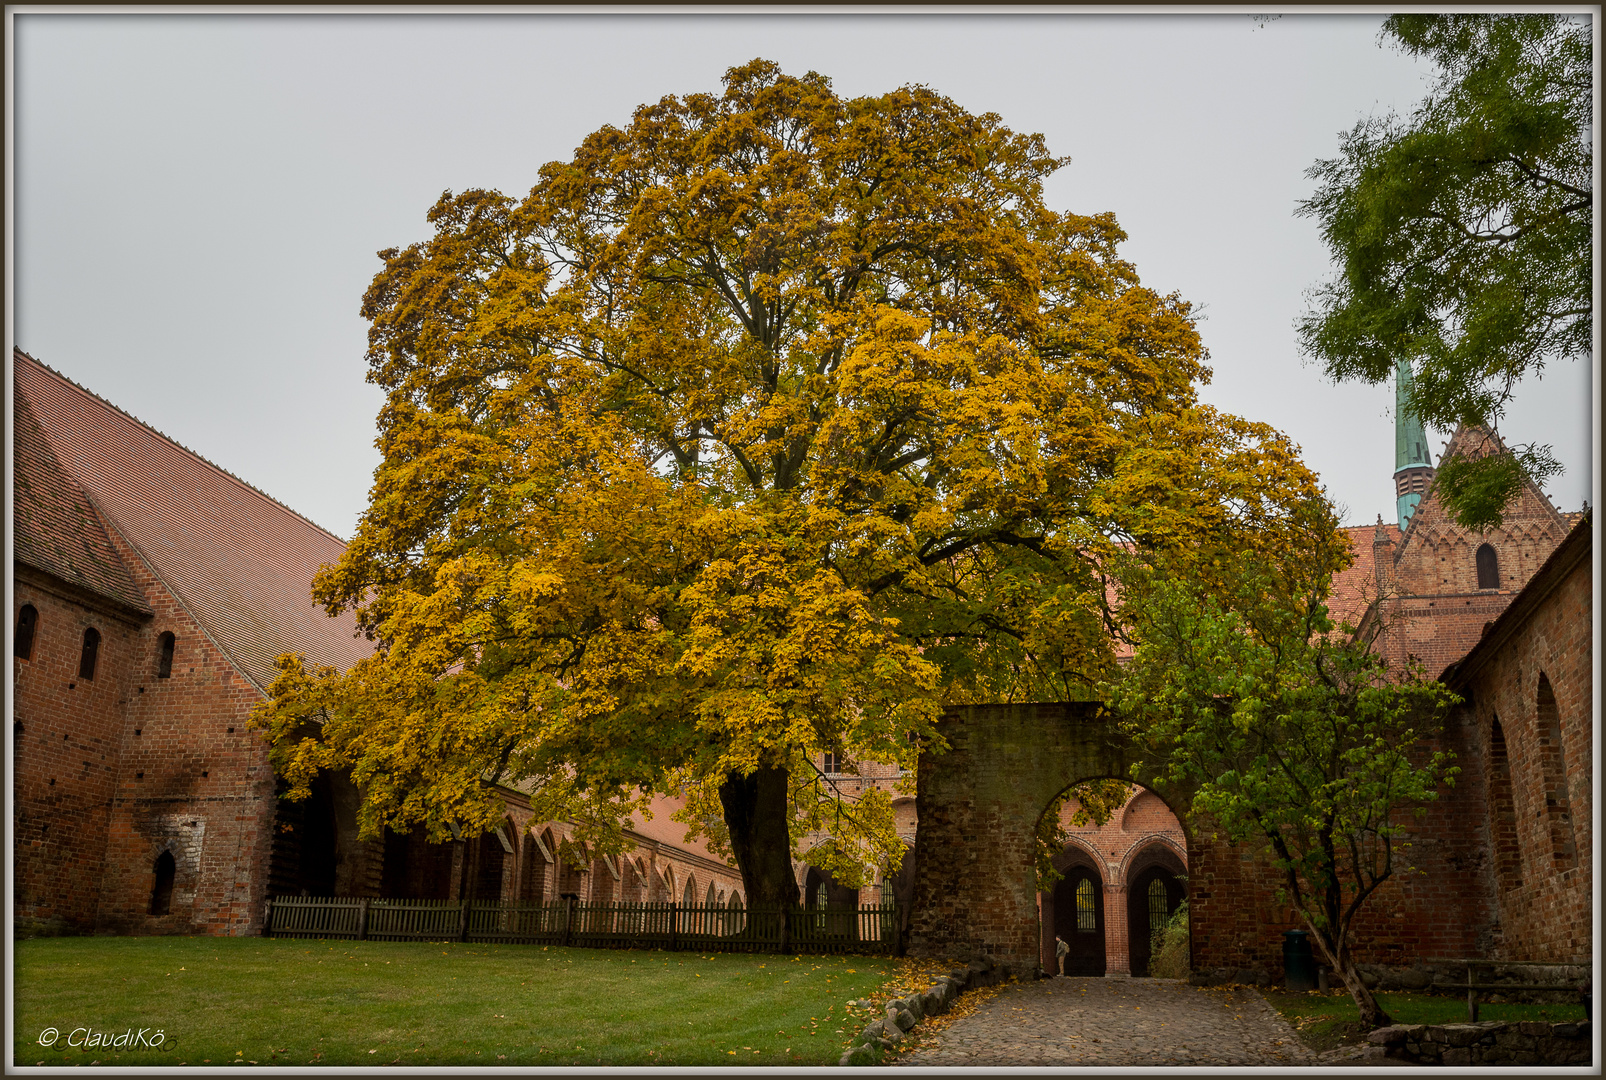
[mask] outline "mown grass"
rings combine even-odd
[[[237,1062],[265,1065],[835,1065],[850,1036],[870,1019],[869,1010],[849,1007],[850,1000],[882,997],[881,986],[896,975],[896,961],[883,957],[826,957],[568,949],[556,947],[231,938],[54,938],[15,943],[15,1063],[208,1066]],[[96,1032],[163,1031],[169,1050],[67,1046],[70,1033],[84,1027]],[[46,1027],[60,1031],[58,1044],[45,1048],[38,1040]]]
[[[1294,993],[1263,990],[1264,997],[1293,1025],[1307,1047],[1318,1052],[1364,1041],[1367,1031],[1360,1023],[1354,999],[1345,991]],[[1467,1019],[1466,997],[1415,993],[1379,993],[1375,997],[1397,1025],[1465,1023]],[[1578,1022],[1585,1019],[1582,1003],[1560,1001],[1550,1004],[1480,1003],[1479,1021],[1495,1020],[1514,1021]]]

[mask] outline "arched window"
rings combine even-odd
[[[38,615],[36,608],[30,604],[24,604],[21,608],[17,620],[14,641],[14,656],[26,660],[30,659]]]
[[[170,851],[164,851],[154,862],[155,879],[150,903],[149,914],[153,916],[164,916],[170,913],[171,901],[176,873],[176,866],[174,857]]]
[[[1158,877],[1151,881],[1147,893],[1148,919],[1151,936],[1165,929],[1170,916],[1167,890],[1164,880]]]
[[[1491,838],[1498,881],[1502,891],[1520,887],[1520,854],[1518,846],[1515,809],[1508,751],[1500,722],[1496,717],[1492,723],[1490,736],[1488,794]]]
[[[99,644],[102,637],[96,628],[91,627],[85,631],[83,641],[79,672],[79,677],[88,680],[92,680],[95,674]]]
[[[1555,867],[1562,869],[1573,867],[1577,863],[1576,840],[1570,813],[1570,793],[1567,785],[1564,748],[1556,699],[1547,676],[1542,671],[1538,677],[1537,704],[1537,739],[1542,770],[1544,789],[1543,793]]]
[[[687,908],[692,907],[695,903],[695,891],[694,878],[689,876],[686,882],[682,898],[682,905]]]
[[[1477,549],[1475,557],[1479,589],[1498,589],[1500,584],[1498,558],[1494,548],[1490,544],[1484,543]]]
[[[711,907],[716,905],[717,901],[714,883],[710,883],[707,890],[705,898],[705,904]]]
[[[163,632],[159,637],[158,669],[157,678],[171,678],[175,644],[175,635],[170,632]]]
[[[1093,885],[1090,879],[1084,877],[1078,884],[1075,891],[1075,899],[1078,931],[1093,932],[1097,930],[1097,921]]]

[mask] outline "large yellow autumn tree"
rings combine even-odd
[[[919,747],[942,751],[937,715],[950,703],[1083,698],[1111,668],[1115,625],[1102,564],[1115,545],[1183,549],[1200,536],[1274,545],[1287,510],[1315,486],[1290,444],[1269,428],[1217,414],[1194,397],[1209,370],[1187,303],[1146,290],[1115,249],[1124,236],[1112,217],[1054,213],[1043,204],[1042,180],[1062,164],[1042,144],[920,86],[844,101],[819,74],[792,78],[762,59],[727,72],[724,93],[667,97],[588,137],[570,161],[549,163],[523,201],[479,189],[440,198],[429,241],[388,251],[362,307],[370,322],[369,379],[385,389],[373,499],[343,559],[317,576],[315,598],[331,611],[352,607],[378,649],[348,672],[310,671],[288,656],[265,713],[277,765],[299,794],[319,769],[349,768],[364,794],[363,827],[426,825],[435,837],[487,828],[501,813],[488,781],[521,784],[544,816],[573,818],[605,850],[650,792],[685,794],[691,820],[734,853],[750,903],[796,902],[790,855],[804,830],[828,830],[830,865],[848,875],[896,856],[888,801],[875,792],[844,802],[813,766],[818,753],[913,766]]]

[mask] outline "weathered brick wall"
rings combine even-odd
[[[909,947],[914,955],[963,957],[985,952],[1022,971],[1039,964],[1039,916],[1033,862],[1034,825],[1047,805],[1070,783],[1095,777],[1129,775],[1128,754],[1090,707],[1056,705],[978,706],[944,717],[942,729],[953,747],[950,753],[921,761],[916,875]],[[1406,815],[1410,833],[1399,840],[1394,877],[1369,900],[1356,927],[1356,961],[1361,963],[1404,964],[1417,958],[1483,955],[1494,943],[1495,920],[1487,832],[1477,829],[1484,798],[1475,724],[1454,717],[1442,737],[1464,768],[1456,786],[1426,807],[1423,818]],[[1185,833],[1194,969],[1220,978],[1282,979],[1282,931],[1299,926],[1290,907],[1275,896],[1283,878],[1257,843],[1228,844],[1208,821],[1188,821],[1188,793],[1160,791],[1154,816],[1166,805],[1176,806],[1179,826]],[[1116,938],[1125,906],[1106,904],[1106,917]]]
[[[1494,915],[1487,832],[1479,828],[1483,799],[1483,779],[1474,726],[1452,716],[1441,738],[1422,748],[1443,747],[1453,752],[1462,771],[1419,818],[1407,808],[1396,819],[1406,830],[1396,839],[1393,875],[1368,898],[1355,924],[1353,946],[1356,963],[1398,965],[1421,959],[1485,955],[1494,943]],[[1222,978],[1260,976],[1278,982],[1282,977],[1282,931],[1304,927],[1287,903],[1279,903],[1275,895],[1285,879],[1259,843],[1226,844],[1208,821],[1193,821],[1189,869],[1195,972]]]
[[[30,659],[13,658],[14,805],[15,925],[21,933],[91,932],[94,928],[108,834],[108,813],[113,799],[122,748],[122,715],[133,665],[143,639],[136,615],[21,573],[15,580],[12,613],[13,627],[23,604],[33,604],[39,615]],[[94,679],[78,677],[85,630],[94,627],[101,635]]]
[[[1026,974],[1038,968],[1040,948],[1035,875],[1035,825],[1048,806],[1069,784],[1089,778],[1127,776],[1131,754],[1095,705],[1025,704],[967,707],[946,714],[938,724],[951,749],[938,757],[923,753],[918,771],[916,864],[909,946],[912,955],[963,958],[990,954],[1016,973]]]
[[[98,923],[101,930],[123,933],[252,934],[260,931],[276,803],[272,773],[262,735],[247,730],[247,717],[262,695],[214,644],[133,549],[113,529],[112,539],[156,615],[142,632],[130,664],[127,700],[122,725],[121,767],[112,808]],[[149,914],[156,860],[164,850],[172,851],[177,866],[169,915]],[[173,632],[175,644],[170,678],[158,678],[159,636]]]
[[[1593,676],[1592,631],[1593,575],[1588,552],[1472,676],[1461,718],[1478,734],[1478,760],[1487,763],[1494,722],[1499,721],[1508,755],[1517,844],[1516,882],[1505,881],[1496,886],[1501,954],[1512,959],[1568,960],[1589,955],[1592,947],[1591,891],[1592,873]],[[1562,743],[1550,763],[1540,711],[1540,675],[1550,688]],[[1487,793],[1480,790],[1480,804],[1467,809],[1485,837],[1489,837],[1491,813]]]

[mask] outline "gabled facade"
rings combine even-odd
[[[363,840],[356,831],[357,790],[344,776],[321,776],[304,802],[281,802],[262,736],[248,729],[248,717],[276,675],[275,657],[299,651],[312,663],[346,669],[370,651],[349,612],[331,619],[311,600],[310,583],[319,566],[339,560],[345,544],[337,537],[19,351],[14,352],[13,789],[15,927],[19,933],[258,934],[270,896],[331,895],[550,902],[569,892],[584,901],[623,900],[728,903],[741,895],[740,877],[727,861],[683,839],[684,826],[669,820],[680,805],[661,798],[628,834],[637,847],[621,859],[560,847],[571,834],[567,823],[534,821],[521,791],[503,789],[508,816],[498,830],[470,841],[431,845],[418,833]]]
[[[1371,531],[1366,548],[1357,551],[1357,567],[1366,578],[1369,606],[1358,621],[1362,637],[1376,636],[1376,647],[1395,669],[1414,658],[1432,676],[1468,653],[1569,532],[1572,524],[1530,481],[1506,509],[1502,524],[1481,535],[1457,525],[1442,503],[1430,472],[1422,497],[1401,530],[1381,524],[1351,531],[1357,541]],[[1464,426],[1452,436],[1443,457],[1479,458],[1505,449],[1496,433]]]
[[[307,584],[320,564],[339,557],[342,541],[18,351],[15,355],[13,677],[15,919],[21,932],[255,933],[268,895],[277,799],[265,746],[246,721],[274,675],[273,656],[296,648],[320,662],[345,667],[368,650],[349,615],[331,620],[312,604]]]

